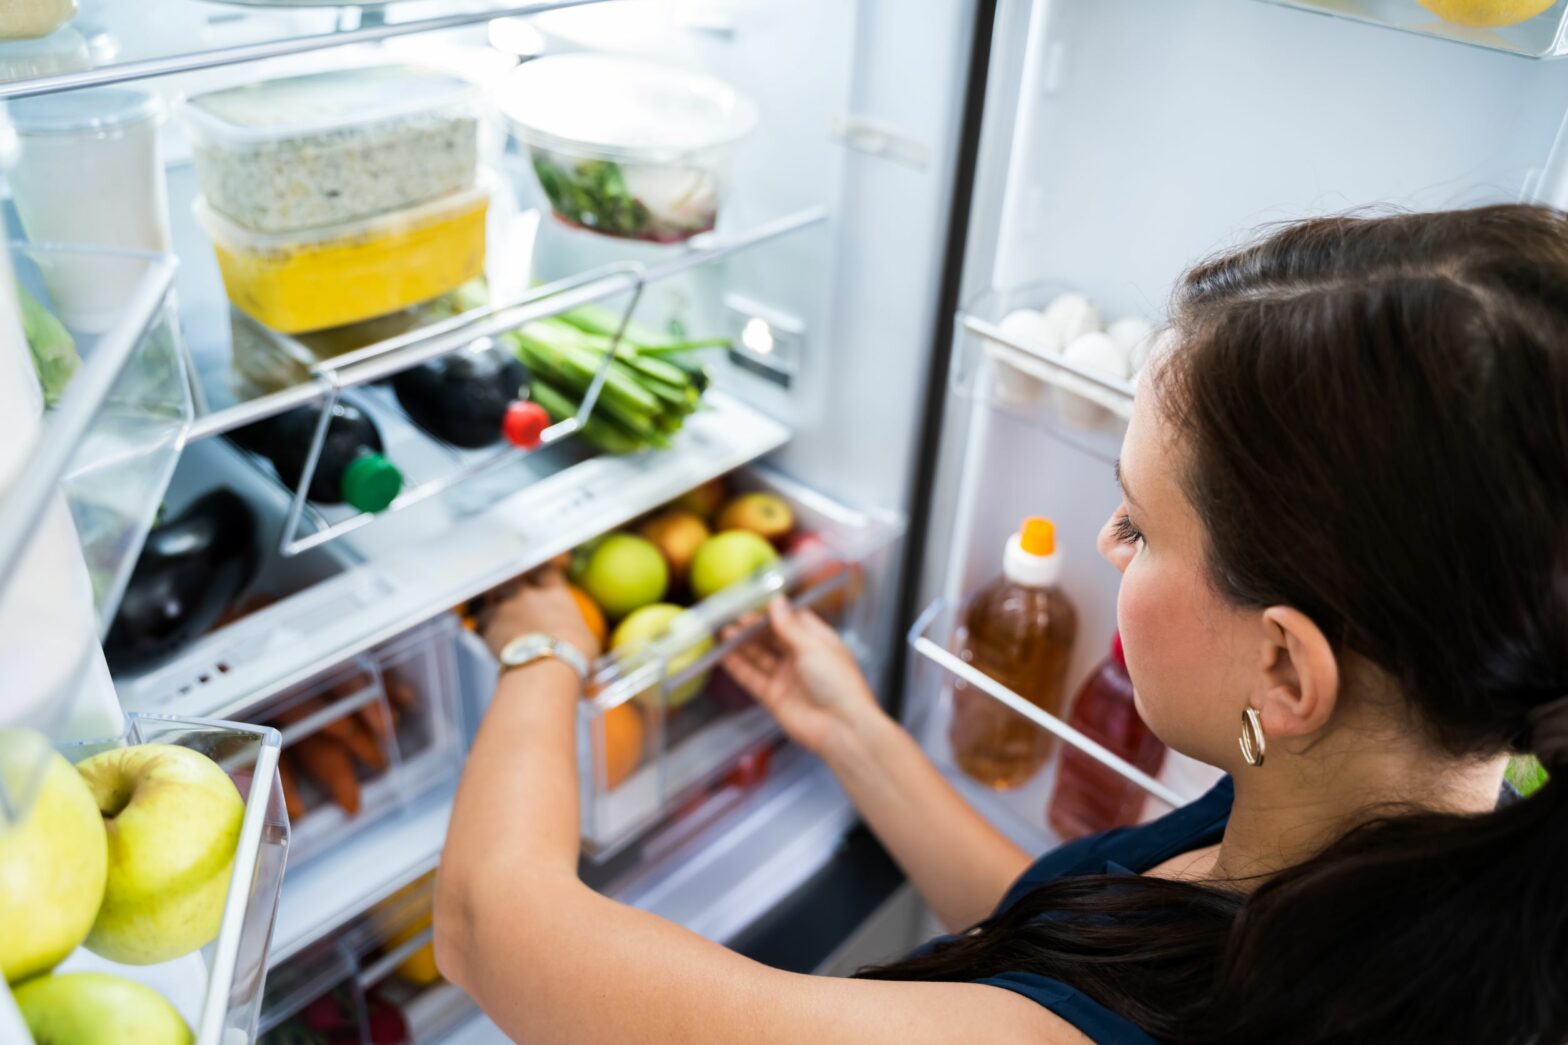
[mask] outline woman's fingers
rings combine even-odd
[[[787,651],[796,652],[802,643],[810,641],[812,634],[801,621],[799,613],[792,607],[784,596],[778,594],[769,603],[767,609],[768,619],[775,634]]]

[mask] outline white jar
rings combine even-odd
[[[32,242],[169,252],[170,244],[167,194],[156,138],[162,110],[156,98],[147,92],[122,88],[99,88],[20,99],[10,105],[22,152],[9,179],[22,227]],[[60,257],[50,260],[44,278],[62,320],[78,331],[99,334],[110,329],[142,277],[139,267],[114,258]]]
[[[77,13],[77,0],[0,0],[0,40],[11,39],[30,39],[45,36],[72,19]]]

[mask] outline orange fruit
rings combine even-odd
[[[642,716],[635,704],[629,701],[609,710],[603,715],[599,727],[591,730],[595,777],[601,779],[607,790],[613,790],[628,778],[641,762],[644,754],[645,734]]]
[[[607,642],[608,632],[607,623],[603,612],[596,602],[585,591],[573,584],[567,584],[568,590],[575,601],[583,618],[601,647]]]

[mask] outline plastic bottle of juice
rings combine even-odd
[[[1066,670],[1077,627],[1076,610],[1058,586],[1062,563],[1055,545],[1054,524],[1048,519],[1032,516],[1005,545],[1002,576],[977,593],[965,607],[957,639],[959,656],[1014,692],[1055,716],[1062,713]],[[974,779],[999,790],[1022,785],[1046,763],[1054,737],[1027,719],[961,681],[955,683],[950,740],[956,764]]]
[[[1142,720],[1137,711],[1119,634],[1112,638],[1110,655],[1084,683],[1073,703],[1067,723],[1151,776],[1159,772],[1167,749]],[[1146,792],[1088,755],[1072,747],[1064,747],[1047,818],[1054,832],[1064,841],[1136,823],[1143,807]]]

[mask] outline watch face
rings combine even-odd
[[[503,647],[500,657],[501,662],[508,667],[522,666],[550,652],[549,639],[539,635],[525,635],[512,640]]]

